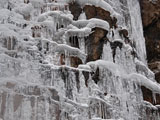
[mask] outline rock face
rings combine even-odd
[[[144,28],[146,28],[150,26],[151,27],[150,25],[157,24],[158,26],[157,22],[159,21],[160,11],[160,1],[158,0],[154,1],[142,0],[140,1],[142,12],[142,16],[143,24]]]
[[[160,39],[159,35],[160,27],[160,1],[158,0],[154,2],[146,0],[142,0],[140,1],[142,12],[142,16],[144,31],[144,35],[146,40],[147,56],[149,62],[155,61],[160,59],[159,54],[160,53],[159,48],[159,43]]]
[[[97,18],[107,21],[110,25],[110,27],[116,27],[116,24],[117,20],[114,16],[112,19],[110,12],[103,9],[99,7],[98,7],[91,5],[93,6],[89,5],[85,5],[83,9],[84,13],[85,12],[87,19],[96,18]]]
[[[107,31],[104,30],[99,28],[97,28],[93,29],[94,32],[90,35],[86,41],[86,44],[88,53],[87,62],[92,61],[94,61],[100,59],[102,55],[103,47],[106,36],[107,35]]]
[[[103,29],[97,28],[96,28],[92,30],[93,32],[86,41],[86,43],[88,54],[89,55],[87,59],[87,62],[92,61],[94,61],[100,59],[102,55],[103,48],[104,42],[108,40],[107,35],[107,31]],[[97,18],[107,21],[110,25],[111,29],[113,27],[116,27],[116,22],[117,22],[116,18],[112,18],[110,12],[106,11],[103,9],[102,8],[89,5],[85,5],[83,9],[83,10],[86,15],[87,19],[96,18]]]
[[[144,43],[145,43],[142,26],[139,0],[62,0],[4,0],[0,0],[0,89],[0,120],[89,120],[102,120],[106,119],[119,120],[159,120],[160,114],[160,84],[154,79],[159,77],[158,71],[155,77],[153,72],[148,67],[146,63],[146,53]],[[155,72],[160,68],[155,64],[150,64],[150,68]],[[148,23],[151,20],[146,20],[146,27]]]
[[[160,59],[160,0],[152,1],[145,0],[141,0],[140,2],[141,6],[142,17],[144,30],[144,36],[146,40],[147,57],[149,64],[150,69],[155,73],[156,80],[159,82],[160,80],[159,73],[160,75],[159,62],[158,62]]]
[[[144,0],[140,0],[141,10],[142,17],[143,23],[144,36],[146,40],[146,47],[147,53],[148,65],[151,70],[155,73],[155,78],[158,83],[160,83],[160,62],[159,64],[160,56],[160,21],[160,0],[152,1]],[[146,101],[148,101],[153,104],[160,104],[159,101],[160,100],[159,95],[156,94],[149,90],[144,87],[142,88],[143,94],[143,96]]]

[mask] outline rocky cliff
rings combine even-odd
[[[142,0],[140,1],[142,12],[141,10],[143,23],[144,32],[144,36],[146,40],[147,56],[149,64],[150,69],[154,71],[157,82],[160,82],[160,70],[159,66],[160,54],[160,47],[159,49],[160,43],[160,25],[160,2],[159,0],[155,1]]]
[[[158,59],[157,48],[150,46],[154,49],[151,49],[147,46],[158,39],[158,5],[158,1],[120,0],[31,0],[0,0],[0,90],[0,119],[5,120],[108,120],[160,120],[160,85],[153,72],[148,68],[144,35],[146,40],[148,59],[150,63],[153,61],[153,65],[149,65],[152,70],[157,69]],[[146,12],[150,8],[151,12]],[[151,14],[155,11],[155,15]],[[153,53],[154,57],[151,56]]]

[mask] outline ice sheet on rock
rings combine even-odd
[[[131,28],[130,33],[131,31],[131,37],[136,44],[136,49],[138,53],[138,55],[142,62],[143,61],[146,65],[146,53],[145,40],[143,35],[143,31],[142,22],[140,8],[139,1],[137,0],[133,1],[127,1],[128,6],[130,15],[131,17]]]
[[[148,78],[155,82],[154,73],[147,67],[149,66],[147,66],[141,61],[136,58],[135,57],[135,61],[137,72],[138,72],[143,75],[144,75]]]
[[[6,19],[6,22],[9,17],[11,13],[8,9],[0,9],[0,14],[1,12],[0,17],[1,23],[4,23],[5,21]]]
[[[135,73],[131,73],[133,74],[128,75],[129,78],[140,85],[144,86],[153,91],[156,93],[160,93],[160,84],[159,84],[156,82],[154,82],[146,77],[140,74]]]
[[[33,6],[37,8],[37,7],[41,8],[44,4],[44,0],[30,0],[30,2]]]
[[[47,19],[49,20],[46,20],[42,22],[38,23],[42,25],[40,26],[45,26],[46,30],[45,32],[48,32],[46,34],[50,37],[53,37],[55,31],[54,27],[55,29],[55,23],[51,20]],[[44,34],[44,33],[43,32],[43,34]],[[49,34],[50,35],[48,35],[48,34]]]
[[[48,92],[44,95],[43,102],[37,104],[37,101],[41,99],[35,99],[37,106],[36,110],[38,111],[37,119],[56,119],[57,113],[61,111],[59,118],[63,120],[67,119],[76,120],[87,120],[91,111],[96,114],[92,114],[90,119],[104,120],[104,116],[109,114],[104,107],[106,104],[114,108],[109,111],[112,115],[109,120],[122,120],[121,117],[125,119],[138,119],[139,105],[143,100],[141,92],[140,85],[144,86],[156,93],[160,93],[160,85],[153,81],[153,74],[144,63],[138,60],[134,61],[131,55],[132,48],[129,44],[125,44],[123,40],[119,35],[118,29],[111,29],[108,23],[100,19],[93,18],[93,19],[86,20],[86,16],[84,12],[81,13],[78,21],[73,21],[73,15],[71,15],[70,11],[47,11],[50,9],[45,9],[45,11],[41,11],[45,5],[51,6],[52,5],[61,5],[74,0],[59,0],[55,3],[49,0],[45,1],[41,0],[30,0],[30,4],[24,4],[24,0],[0,0],[0,21],[5,24],[0,24],[0,38],[14,36],[16,37],[18,42],[17,57],[11,57],[5,54],[7,50],[0,45],[0,80],[8,81],[12,80],[32,83],[38,86],[40,85],[44,87],[49,86],[56,89],[60,97],[60,101],[59,103],[52,99],[48,105]],[[138,53],[142,58],[146,57],[141,55],[145,55],[144,42],[142,31],[140,13],[137,0],[133,1],[121,0],[75,0],[83,6],[86,5],[94,5],[110,12],[112,17],[116,17],[118,20],[118,27],[127,25],[129,35],[129,39],[134,40],[136,44]],[[83,37],[90,34],[91,29],[97,27],[101,28],[110,32],[108,36],[109,41],[122,43],[123,45],[120,50],[119,46],[116,50],[115,63],[113,63],[112,50],[109,43],[103,45],[103,51],[102,60],[93,61],[85,64],[86,55],[84,50],[85,46],[85,40],[88,39]],[[24,115],[22,119],[28,119],[30,115],[28,108],[31,112],[29,101],[31,99],[27,97],[23,104],[18,109],[15,114],[21,113]],[[84,63],[77,68],[70,67],[69,56],[75,56],[80,58]],[[67,38],[71,36],[76,36],[78,39],[80,49],[66,45]],[[31,38],[32,33],[31,28],[35,26],[46,27],[39,30],[43,36],[36,38]],[[56,63],[59,59],[61,53],[65,55],[67,65],[61,66]],[[98,67],[99,69],[99,75],[100,81],[96,84],[92,78],[95,73]],[[7,106],[12,104],[13,99],[8,94],[6,110],[11,110],[13,107]],[[27,23],[27,27],[23,28],[17,27],[13,22],[20,24]],[[66,93],[72,95],[73,100],[66,98],[65,100]],[[33,18],[26,22],[23,17],[29,16]],[[48,111],[53,109],[54,107],[56,114],[50,114]],[[11,7],[12,11],[6,10],[10,1]],[[25,87],[22,85],[19,91],[23,93]],[[46,46],[48,44],[49,50],[45,52]],[[136,73],[135,64],[136,64],[139,74]],[[8,19],[9,15],[11,19],[8,24]],[[39,42],[41,42],[42,46],[38,47]],[[93,106],[88,106],[90,101]],[[54,106],[54,103],[55,103],[61,106]],[[113,37],[112,31],[114,32],[115,36]]]
[[[33,9],[33,7],[31,3],[28,4],[20,3],[19,6],[18,6],[15,8],[14,9],[15,12],[19,13],[24,16],[26,16],[26,17],[30,15],[30,14]]]
[[[126,72],[122,69],[116,64],[110,61],[98,60],[97,61],[89,62],[86,64],[90,66],[93,71],[97,71],[95,70],[99,67],[103,69],[103,68],[107,69],[118,76],[123,76],[125,73]]]
[[[27,82],[26,81],[33,83],[35,82],[36,83],[40,83],[39,80],[40,80],[40,76],[38,70],[37,72],[38,68],[38,64],[36,63],[30,62],[26,60],[23,60],[10,57],[8,55],[4,54],[0,54],[1,59],[0,60],[0,80],[5,80],[9,79],[9,80],[11,79],[23,82],[23,81]],[[29,76],[27,75],[30,74]]]
[[[17,34],[15,26],[9,24],[5,24],[4,26],[4,24],[0,24],[0,34],[1,36],[0,37],[5,37],[3,38],[10,36],[16,36],[14,37],[18,36],[18,32]]]
[[[112,62],[100,60],[98,60],[96,61],[87,63],[87,65],[89,65],[94,72],[98,67],[101,67],[102,69],[104,68],[109,70],[117,76],[119,76],[123,78],[128,78],[128,79],[133,81],[140,85],[142,85],[155,92],[156,93],[160,93],[160,84],[159,84],[156,82],[154,82],[143,75],[135,73],[132,73],[127,75],[126,71],[121,68],[116,64]]]
[[[129,50],[125,48],[125,43],[121,49],[118,47],[116,49],[114,59],[115,63],[119,65],[120,66],[125,70],[126,70],[127,73],[131,73],[136,72],[134,60],[134,58],[131,54],[131,50],[130,52]]]

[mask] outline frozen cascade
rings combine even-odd
[[[106,54],[103,54],[102,59],[108,61],[112,61],[113,63],[113,59],[112,50],[110,44],[111,43],[106,43],[105,45],[104,43],[103,49],[103,53],[105,53],[107,50],[107,53]]]
[[[133,0],[135,1],[128,1],[130,2],[126,1],[128,2],[128,6],[131,18],[131,28],[132,38],[135,42],[136,44],[136,48],[140,58],[145,64],[146,62],[146,51],[145,44],[145,40],[143,36],[143,32],[142,21],[141,17],[140,8],[139,1],[137,0]]]
[[[145,40],[143,36],[142,23],[140,12],[139,4],[138,0],[50,0],[0,0],[0,89],[0,120],[88,120],[160,120],[160,114],[158,105],[155,106],[150,103],[156,104],[158,100],[157,96],[160,96],[160,85],[155,81],[153,72],[147,67],[146,62]],[[148,102],[144,99],[145,95],[143,88],[147,91],[151,92],[152,100]]]

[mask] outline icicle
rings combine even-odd
[[[156,103],[156,93],[153,92],[152,96],[153,98],[153,102]]]
[[[51,73],[51,79],[50,83],[51,81],[50,85],[53,86],[54,86],[55,75],[54,74],[54,70],[52,68]]]
[[[70,57],[68,51],[65,50],[65,65],[70,66]]]
[[[13,37],[9,37],[7,40],[7,44],[5,45],[7,45],[7,49],[10,50],[14,50],[15,40]]]
[[[85,42],[83,37],[79,37],[78,39],[78,43],[81,51],[85,53]]]
[[[103,49],[102,59],[104,60],[113,62],[113,59],[112,50],[109,42],[106,43],[108,44],[104,44]]]
[[[121,56],[121,51],[119,47],[116,48],[115,59],[115,63],[119,64],[121,62],[121,58],[120,54]]]
[[[119,34],[119,28],[115,29],[113,29],[114,34],[113,37],[114,40],[121,39],[120,35]]]
[[[58,31],[59,27],[59,23],[57,21],[56,27],[56,31]]]

